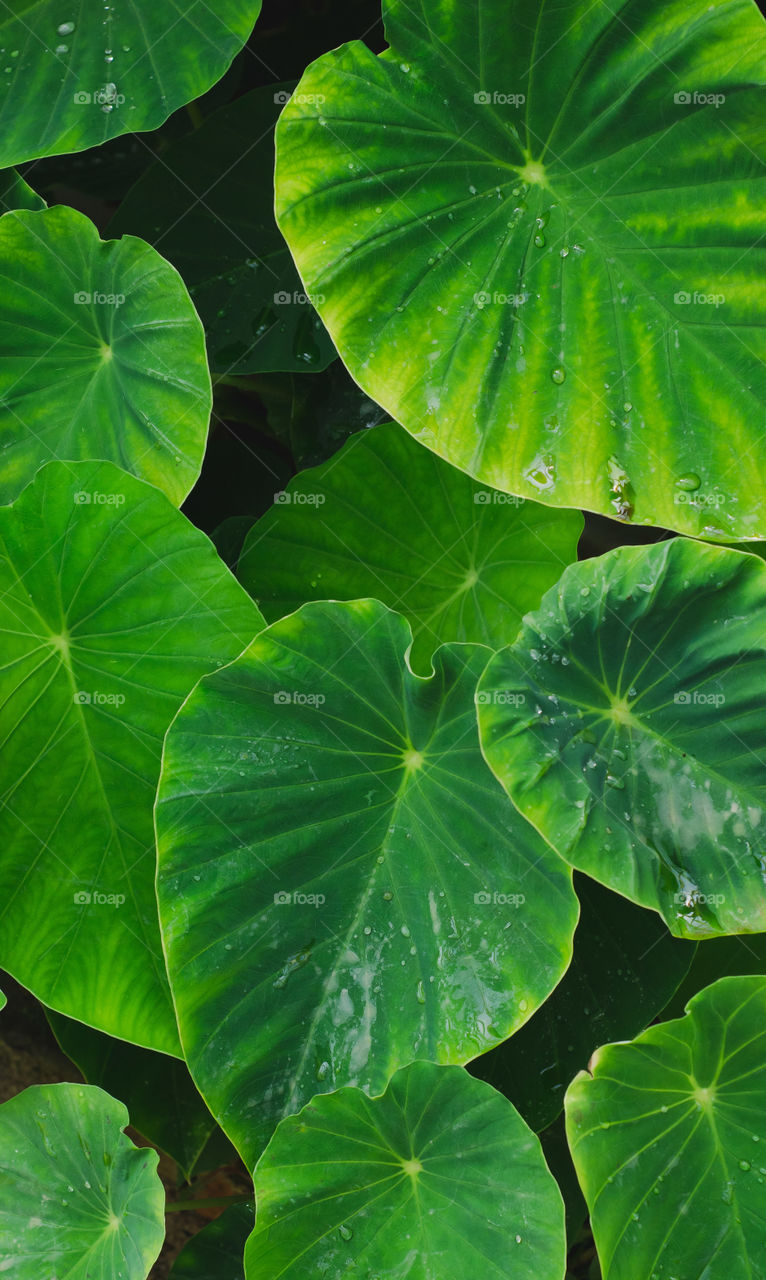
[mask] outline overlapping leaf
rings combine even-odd
[[[484,482],[515,493],[711,536],[763,537],[766,533],[761,422],[766,379],[762,114],[766,28],[753,0],[711,5],[705,0],[631,0],[617,9],[605,0],[577,0],[557,7],[534,0],[389,0],[383,5],[389,47],[378,58],[359,41],[326,54],[307,70],[277,130],[277,211],[280,225],[340,355],[359,384],[422,442]]]
[[[157,128],[172,112],[200,95],[222,76],[247,39],[260,12],[261,0],[218,0],[215,5],[188,6],[176,0],[134,0],[126,5],[104,4],[97,0],[74,0],[67,6],[56,0],[25,1],[3,7],[0,24],[0,167],[37,157],[83,150],[125,133]]]
[[[543,594],[575,558],[583,521],[578,512],[559,512],[482,487],[416,443],[395,424],[385,424],[354,436],[339,454],[320,467],[300,473],[277,498],[275,505],[252,529],[240,556],[237,574],[271,622],[308,600],[375,597],[406,614],[414,628],[413,667],[420,672],[430,670],[430,656],[441,641],[474,641],[498,648],[514,639],[524,613],[538,605]]]
[[[432,679],[413,676],[406,659],[412,633],[405,620],[376,601],[310,604],[264,631],[235,662],[197,686],[167,735],[156,813],[159,858],[158,889],[164,942],[184,1049],[195,1083],[251,1167],[280,1118],[297,1110],[314,1095],[348,1083],[380,1092],[398,1067],[416,1057],[463,1063],[510,1035],[548,995],[569,964],[577,907],[570,871],[516,812],[481,758],[473,691],[490,651],[474,645],[447,645],[436,652]]]
[[[202,327],[176,270],[149,246],[133,238],[102,243],[89,219],[64,206],[38,212],[8,213],[0,219],[0,341],[4,353],[0,368],[0,501],[12,501],[43,463],[56,459],[108,459],[152,483],[179,505],[199,476],[212,401]]]
[[[652,1027],[630,1044],[606,1045],[593,1056],[589,1073],[582,1072],[569,1088],[566,1104],[569,1143],[588,1204],[604,1280],[649,1280],[653,1277],[692,1276],[760,1280],[764,1277],[764,1229],[766,1202],[766,977],[724,978],[693,998],[684,1019]]]
[[[217,557],[209,541],[187,523],[161,492],[107,463],[49,463],[12,506],[0,509],[0,628],[3,658],[0,664],[0,964],[51,1008],[130,1041],[173,1054],[180,1052],[159,935],[154,887],[155,859],[152,816],[163,736],[174,714],[198,678],[235,656],[261,626],[260,614]]]
[[[474,1280],[477,1274],[492,1280],[562,1280],[565,1250],[562,1201],[538,1143],[513,1107],[493,1089],[456,1068],[417,1062],[397,1072],[383,1096],[370,1099],[360,1090],[346,1088],[313,1101],[301,1113],[282,1122],[258,1164],[255,1176],[257,1204],[256,1226],[245,1252],[246,1280],[296,1280],[307,1275],[407,1276],[409,1280]]]
[[[157,1174],[158,1154],[150,1148],[137,1149],[122,1132],[130,1119],[124,1106],[98,1088],[67,1084],[32,1086],[0,1106],[0,1269],[18,1280],[41,1280],[41,1275],[79,1280],[145,1280],[164,1240],[164,1189]]]
[[[689,937],[766,931],[766,729],[759,707],[766,670],[766,567],[758,557],[679,539],[646,547],[623,548],[569,568],[526,622],[515,644],[499,653],[489,664],[478,694],[482,746],[488,762],[522,812],[571,865],[639,903],[661,912],[673,933]]]

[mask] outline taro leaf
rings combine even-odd
[[[41,465],[52,459],[109,459],[160,488],[178,505],[193,485],[201,469],[211,405],[211,390],[201,325],[178,273],[149,246],[133,238],[102,243],[90,219],[64,206],[38,212],[9,213],[0,218],[0,342],[4,350],[0,370],[0,434],[4,440],[0,466],[0,501],[12,501]]]
[[[30,1086],[0,1106],[0,1269],[18,1280],[65,1277],[69,1280],[145,1280],[164,1240],[164,1189],[157,1174],[158,1154],[150,1148],[137,1149],[123,1131],[130,1120],[126,1108],[99,1088],[70,1084]]]
[[[308,298],[273,213],[274,126],[292,85],[256,89],[210,116],[198,130],[169,148],[143,175],[126,198],[108,229],[111,236],[130,232],[146,239],[176,266],[186,283],[206,329],[211,366],[216,373],[246,374],[258,371],[324,369],[336,356],[335,349]]]
[[[198,97],[219,79],[249,37],[261,7],[261,0],[217,0],[216,5],[185,5],[173,0],[135,0],[129,5],[104,5],[95,0],[65,6],[53,0],[4,5],[0,21],[2,87],[0,91],[0,167],[37,157],[80,151],[126,133],[155,129],[176,109]]]
[[[14,169],[0,171],[0,214],[10,211],[24,209],[34,211],[38,211],[46,208],[46,201],[36,193]]]
[[[244,1253],[247,1280],[297,1280],[308,1275],[406,1276],[410,1280],[473,1280],[478,1275],[494,1280],[561,1280],[565,1258],[564,1212],[560,1193],[545,1163],[540,1145],[511,1104],[486,1084],[474,1080],[458,1067],[442,1067],[419,1061],[397,1072],[383,1095],[372,1099],[352,1087],[315,1099],[296,1116],[283,1120],[258,1164],[255,1175],[257,1206],[256,1227]]]
[[[766,386],[762,239],[764,234],[762,104],[766,28],[753,0],[629,0],[617,10],[606,0],[577,0],[547,7],[536,0],[389,0],[383,4],[389,48],[377,58],[359,41],[327,53],[307,70],[277,129],[277,216],[303,279],[344,362],[363,389],[421,441],[486,484],[544,501],[715,536],[766,536],[761,421]]]
[[[166,739],[157,808],[160,917],[185,1056],[204,1098],[251,1168],[278,1121],[317,1094],[348,1084],[380,1092],[398,1067],[418,1056],[446,1063],[465,1062],[513,1033],[549,994],[569,964],[577,907],[569,869],[519,816],[487,768],[479,750],[473,690],[490,652],[481,646],[451,645],[437,651],[431,680],[413,675],[405,659],[412,633],[405,619],[374,600],[309,604],[266,630],[233,664],[201,683],[187,701]]]
[[[0,790],[0,964],[49,1007],[124,1039],[177,1056],[179,1047],[161,947],[154,887],[155,858],[152,814],[164,732],[197,678],[236,656],[260,625],[260,614],[217,557],[207,538],[192,527],[159,491],[108,463],[49,463],[12,506],[0,509],[0,628],[4,658],[0,682],[0,740],[3,744]]]
[[[175,1058],[124,1042],[51,1011],[45,1012],[61,1049],[77,1066],[87,1081],[102,1088],[125,1104],[131,1117],[131,1124],[152,1143],[176,1160],[187,1180],[217,1125],[195,1087],[184,1063]]]
[[[694,959],[687,975],[662,1013],[664,1020],[681,1016],[689,1000],[700,991],[723,976],[740,976],[752,974],[766,975],[766,933],[706,939],[698,944]]]
[[[512,1038],[471,1063],[471,1073],[491,1083],[512,1101],[529,1125],[537,1131],[550,1124],[563,1109],[565,1089],[577,1071],[585,1066],[596,1047],[610,1040],[630,1038],[646,1027],[665,1005],[691,964],[697,944],[672,938],[661,920],[584,876],[575,877],[575,887],[581,906],[571,966],[549,999]]]
[[[356,435],[324,466],[299,473],[250,533],[239,561],[238,576],[271,622],[309,599],[351,599],[371,595],[406,614],[414,630],[413,668],[429,672],[432,651],[444,641],[472,641],[498,648],[516,638],[523,614],[539,605],[542,596],[575,557],[583,523],[580,513],[561,512],[483,487],[417,443],[397,425],[388,423]]]
[[[569,568],[526,622],[514,645],[501,651],[489,664],[477,696],[484,755],[520,810],[568,862],[636,902],[660,911],[674,935],[690,937],[766,931],[766,771],[766,730],[758,702],[766,673],[766,565],[756,556],[679,539],[642,547],[623,548]]]
[[[253,1208],[249,1205],[234,1205],[190,1239],[178,1257],[170,1273],[170,1280],[245,1280],[244,1261],[244,1247],[253,1227]]]
[[[7,998],[4,993],[0,990],[0,1011],[6,1006],[7,1002]]]
[[[596,1052],[587,1071],[579,1074],[566,1093],[567,1133],[577,1172],[587,1201],[604,1280],[649,1280],[653,1277],[729,1277],[733,1280],[763,1280],[766,1207],[766,977],[731,977],[715,983],[690,1000],[687,1017],[650,1028],[630,1044],[609,1044]]]

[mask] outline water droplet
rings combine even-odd
[[[742,1171],[746,1172],[750,1171],[751,1165],[749,1161],[745,1160],[739,1160],[739,1167]]]
[[[383,892],[382,896],[385,901],[391,901],[393,897],[392,891],[387,890]]]
[[[623,410],[627,413],[631,412],[633,407],[631,402],[627,401],[623,404]]]
[[[676,479],[675,484],[677,488],[688,492],[692,492],[696,490],[700,487],[700,477],[695,473],[685,473]]]
[[[416,994],[417,1001],[421,1004],[425,1004],[425,994],[423,982],[419,981],[417,985]]]
[[[541,248],[545,246],[546,242],[545,238],[542,234],[538,233],[534,237],[533,244],[534,242],[535,247]]]
[[[317,1081],[323,1081],[329,1075],[330,1069],[330,1065],[327,1061],[323,1061],[317,1069],[316,1075]]]
[[[353,1237],[353,1231],[349,1227],[344,1224],[341,1224],[338,1229],[341,1240],[348,1241]]]
[[[64,22],[57,27],[57,35],[64,36],[71,34],[75,30],[75,26],[74,22]]]
[[[551,378],[553,382],[560,385],[565,381],[566,375],[565,371],[562,367],[558,366],[551,371]]]
[[[560,249],[560,256],[565,259],[569,254],[569,248],[565,246]]]

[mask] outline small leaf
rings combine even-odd
[[[589,1209],[604,1280],[648,1280],[652,1277],[762,1277],[766,1194],[766,978],[730,977],[715,983],[690,1000],[686,1018],[649,1028],[632,1043],[605,1045],[570,1086],[566,1100],[568,1140]]]
[[[540,1145],[511,1104],[486,1084],[473,1080],[463,1070],[419,1061],[396,1072],[383,1096],[370,1099],[358,1089],[345,1088],[329,1096],[317,1097],[296,1116],[283,1120],[255,1169],[257,1222],[245,1252],[245,1272],[248,1280],[295,1280],[310,1275],[406,1276],[411,1280],[450,1276],[450,1280],[508,1280],[561,1280],[565,1257],[564,1214],[560,1193],[545,1163]]]
[[[164,1189],[157,1174],[158,1154],[150,1148],[137,1149],[123,1132],[130,1118],[124,1106],[98,1088],[71,1084],[32,1086],[0,1106],[0,1268],[19,1280],[66,1277],[76,1280],[145,1280],[164,1240]]]
[[[201,325],[177,271],[149,246],[132,238],[102,243],[91,221],[73,210],[62,206],[38,212],[7,213],[0,220],[0,339],[4,354],[0,367],[0,429],[5,443],[0,459],[0,501],[12,501],[44,462],[54,459],[109,459],[163,490],[178,506],[191,488],[200,472],[210,412],[211,392]]]

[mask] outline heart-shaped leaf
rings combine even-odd
[[[643,1030],[662,1009],[692,963],[697,944],[671,938],[662,920],[583,876],[575,876],[575,887],[581,906],[572,962],[560,984],[534,1015],[511,1039],[470,1063],[470,1072],[493,1085],[509,1098],[536,1132],[544,1128],[562,1111],[566,1086],[599,1045],[609,1040],[630,1038]]]
[[[133,238],[102,243],[89,218],[62,206],[40,212],[7,213],[0,220],[0,418],[4,446],[0,460],[0,501],[12,501],[43,463],[53,459],[109,459],[162,489],[178,505],[188,493],[200,472],[210,412],[211,392],[202,328],[178,272],[149,246]]]
[[[173,0],[135,0],[129,5],[108,5],[92,0],[66,6],[55,0],[4,5],[0,20],[0,167],[37,157],[79,151],[123,134],[157,128],[174,110],[193,100],[220,79],[249,36],[261,7],[261,0],[217,0],[215,5],[184,6]]]
[[[568,1140],[589,1209],[604,1280],[649,1280],[653,1277],[763,1277],[766,1202],[766,978],[734,977],[721,980],[691,999],[686,1018],[649,1028],[632,1043],[607,1045],[592,1057],[589,1073],[582,1072],[571,1085],[566,1098]]]
[[[158,1154],[150,1148],[137,1149],[123,1131],[130,1120],[126,1108],[99,1088],[69,1084],[32,1086],[0,1106],[0,1270],[19,1280],[66,1277],[70,1280],[145,1280],[163,1244],[165,1191],[157,1174]]]
[[[307,70],[277,129],[277,214],[304,281],[342,358],[361,387],[422,442],[484,482],[518,494],[711,536],[766,536],[761,420],[766,384],[763,271],[764,208],[761,122],[766,28],[753,0],[631,0],[618,8],[604,0],[541,6],[540,0],[389,0],[383,5],[389,46],[378,58],[360,41],[327,53]]]
[[[218,558],[207,538],[192,527],[162,493],[109,463],[49,463],[11,507],[0,508],[0,627],[4,660],[0,676],[0,740],[4,744],[0,818],[0,964],[48,1006],[121,1038],[176,1055],[180,1051],[159,934],[154,886],[155,854],[152,813],[164,733],[196,679],[237,655],[261,624],[258,611]]]
[[[437,651],[430,680],[413,675],[406,660],[412,634],[405,619],[372,601],[313,603],[266,629],[237,660],[195,689],[167,736],[156,813],[159,858],[158,891],[164,940],[185,1055],[202,1095],[251,1167],[280,1118],[299,1109],[313,1095],[348,1083],[380,1092],[397,1068],[417,1055],[441,1062],[465,1062],[510,1035],[549,994],[569,964],[577,907],[569,869],[519,816],[487,768],[479,748],[473,690],[490,653],[481,646],[451,645]]]
[[[538,1142],[510,1103],[488,1086],[456,1067],[441,1067],[420,1061],[397,1072],[383,1095],[372,1099],[351,1087],[313,1100],[300,1114],[282,1121],[256,1168],[257,1224],[245,1250],[247,1280],[297,1280],[308,1275],[406,1276],[410,1280],[449,1276],[451,1280],[507,1280],[560,1280],[565,1265],[564,1204]]]
[[[215,113],[194,132],[166,150],[128,194],[108,229],[110,235],[137,234],[155,246],[181,272],[204,324],[211,366],[215,372],[238,374],[269,370],[323,370],[336,356],[335,349],[304,290],[289,251],[275,221],[273,187],[268,178],[274,167],[274,125],[291,87],[271,86],[248,93]]]
[[[523,614],[537,606],[543,594],[575,558],[583,523],[579,512],[561,512],[481,486],[422,447],[395,424],[384,424],[355,436],[324,465],[299,474],[276,499],[276,505],[252,529],[239,559],[238,576],[271,622],[311,599],[349,599],[371,596],[406,614],[414,628],[413,668],[429,671],[431,655],[440,642],[477,641],[498,648],[516,637]]]
[[[766,565],[756,556],[680,539],[618,550],[569,568],[526,622],[514,645],[498,653],[487,668],[478,696],[482,746],[487,760],[523,814],[571,864],[638,903],[661,912],[673,934],[690,937],[766,930],[766,769],[766,728],[758,705],[766,674]]]

